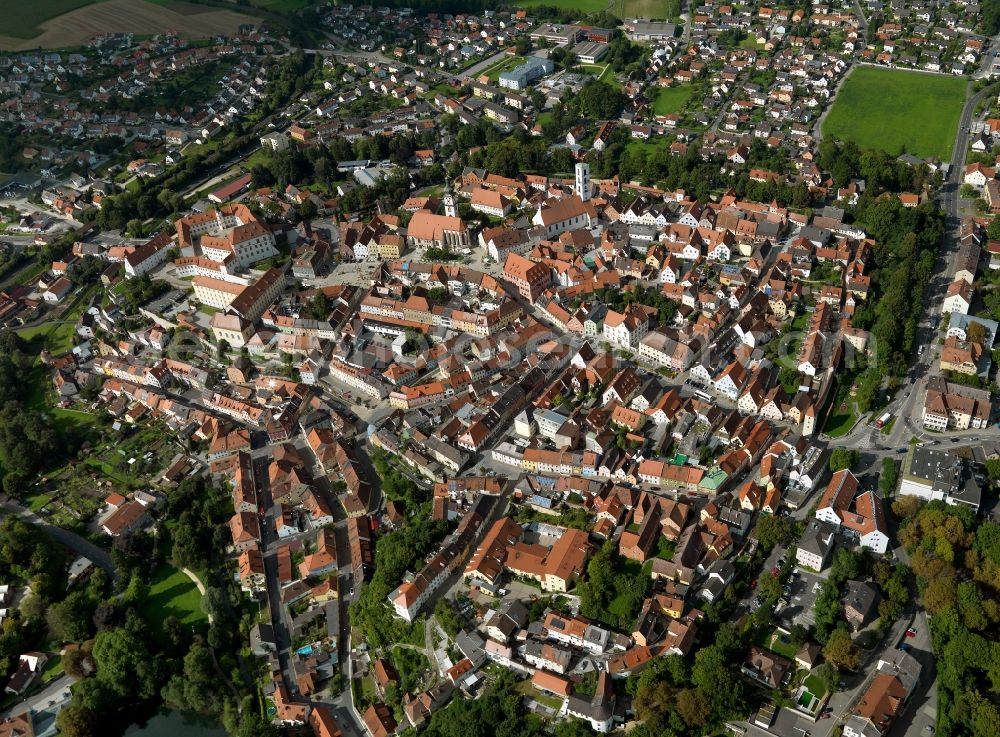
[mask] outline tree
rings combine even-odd
[[[713,720],[721,719],[742,708],[742,683],[733,673],[723,651],[717,643],[701,649],[697,652],[690,680],[706,698]]]
[[[840,447],[842,448],[835,448],[831,453],[829,461],[829,467],[832,473],[845,469],[850,469],[858,463],[860,456],[859,451]]]
[[[891,507],[892,512],[896,517],[904,520],[912,518],[917,514],[922,505],[920,498],[915,496],[901,496],[892,502]]]
[[[700,729],[706,725],[711,715],[708,702],[703,692],[695,689],[684,689],[677,693],[676,702],[676,708],[681,717],[688,726],[694,729]]]
[[[80,648],[73,650],[68,650],[62,657],[62,662],[65,672],[74,678],[79,680],[93,673],[96,667],[92,656],[89,649]]]
[[[849,579],[854,579],[859,577],[862,571],[862,566],[863,560],[860,555],[844,548],[839,548],[836,552],[832,560],[829,578],[839,585]]]
[[[839,676],[837,669],[830,662],[824,662],[816,669],[816,674],[828,692],[832,693],[838,684]]]
[[[770,550],[777,545],[790,543],[796,536],[795,524],[790,519],[773,515],[761,515],[754,530],[754,535],[763,549]]]
[[[93,653],[97,667],[97,678],[103,687],[112,693],[120,697],[136,696],[144,699],[152,697],[156,691],[156,661],[150,657],[145,640],[136,633],[136,627],[142,624],[129,619],[124,627],[98,633],[95,639]]]
[[[923,595],[924,605],[932,615],[936,615],[946,609],[954,606],[957,602],[957,589],[955,580],[952,575],[939,575],[930,580],[924,588]]]
[[[89,709],[71,704],[61,708],[57,716],[56,722],[59,734],[65,737],[90,737],[104,732],[104,728],[99,729],[101,722],[97,714]]]
[[[1000,215],[994,215],[987,229],[987,235],[989,239],[994,240],[1000,239]]]
[[[63,643],[72,642],[80,642],[90,636],[93,631],[93,619],[94,607],[84,591],[75,591],[67,596],[63,601],[50,606],[46,613],[46,621],[53,635]]]
[[[239,723],[236,729],[232,734],[233,737],[279,737],[279,731],[270,721],[265,719],[259,715],[253,713],[249,710],[244,710]]]
[[[846,629],[838,628],[831,633],[823,650],[824,657],[836,667],[851,670],[857,668],[860,658],[860,654],[853,642],[849,633]]]
[[[982,323],[975,321],[970,321],[966,328],[966,336],[968,341],[980,344],[980,345],[984,344],[988,333]]]
[[[985,468],[988,478],[993,481],[1000,480],[1000,458],[986,460]]]

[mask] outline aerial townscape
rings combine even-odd
[[[1000,0],[418,0],[366,5],[307,0],[9,0],[0,24],[0,737],[390,737],[1000,737]]]

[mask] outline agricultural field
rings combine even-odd
[[[41,26],[44,22],[79,8],[92,4],[96,0],[38,0],[34,2],[15,2],[4,8],[4,16],[1,28],[5,35],[22,39],[30,39],[39,35],[42,31]]]
[[[264,10],[281,14],[286,13],[295,12],[313,4],[316,0],[250,0],[250,5]]]
[[[31,3],[6,3],[3,22],[0,26],[0,50],[19,50],[39,48],[59,48],[83,43],[100,32],[129,32],[139,35],[153,35],[171,28],[186,37],[195,38],[234,33],[240,24],[257,22],[253,17],[229,10],[221,10],[173,0],[44,0]]]
[[[519,0],[516,4],[521,7],[529,8],[533,6],[541,5],[552,6],[567,10],[576,10],[585,13],[594,13],[609,9],[611,3],[607,0]]]
[[[586,13],[594,13],[606,10],[621,18],[641,18],[666,20],[678,10],[678,4],[669,0],[519,0],[516,5],[527,8],[538,5],[554,6],[566,10],[576,10]]]
[[[625,18],[639,18],[669,20],[672,14],[676,12],[680,6],[675,2],[671,3],[666,0],[614,0],[611,11],[617,10],[618,17]]]
[[[670,87],[660,88],[655,97],[652,104],[654,114],[659,115],[665,115],[679,112],[686,104],[692,95],[695,88],[689,84]]]
[[[945,161],[950,157],[964,100],[967,83],[964,78],[904,71],[861,67],[855,69],[843,83],[822,127],[823,135],[856,142],[860,147],[881,149],[892,155],[907,153],[920,157],[936,157]]]

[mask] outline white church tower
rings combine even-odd
[[[444,214],[449,217],[457,217],[457,210],[454,195],[450,183],[446,183],[443,199]]]
[[[590,168],[588,163],[580,162],[575,165],[575,191],[582,201],[586,202],[590,199],[591,195]]]

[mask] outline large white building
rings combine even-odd
[[[816,519],[833,525],[849,532],[861,546],[880,554],[885,553],[889,544],[888,527],[884,513],[883,500],[871,490],[859,493],[859,480],[848,470],[840,470],[833,475],[817,507]]]
[[[928,501],[935,500],[943,501],[950,505],[967,505],[977,512],[981,501],[981,490],[964,460],[949,453],[936,450],[923,446],[911,446],[903,460],[900,476],[899,494],[916,496]]]
[[[195,276],[192,282],[195,299],[200,303],[218,310],[225,310],[232,302],[246,287],[245,285],[207,276]]]
[[[178,242],[185,255],[201,255],[216,262],[227,262],[237,269],[245,268],[256,262],[278,255],[273,232],[246,206],[241,204],[223,205],[216,210],[199,213],[179,219],[176,224]]]

